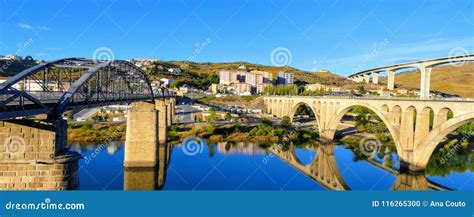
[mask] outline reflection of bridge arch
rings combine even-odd
[[[424,100],[401,98],[387,98],[375,97],[371,98],[357,97],[348,97],[326,96],[321,97],[311,96],[269,96],[265,98],[266,106],[274,108],[279,108],[279,110],[271,113],[278,117],[291,116],[294,112],[295,108],[303,103],[309,105],[312,110],[316,112],[319,134],[326,139],[333,140],[341,117],[355,106],[363,106],[373,111],[385,124],[389,130],[395,144],[403,166],[408,166],[413,170],[421,170],[425,168],[432,153],[436,147],[447,134],[463,124],[472,121],[472,115],[474,112],[474,101],[459,99],[442,99]],[[452,119],[448,119],[451,112],[453,115]],[[430,120],[431,113],[434,117]]]
[[[334,145],[318,145],[316,152],[316,156],[312,162],[306,165],[303,164],[298,158],[295,152],[295,147],[291,144],[288,150],[283,150],[283,147],[279,145],[271,146],[270,151],[282,160],[286,162],[307,176],[314,180],[320,184],[324,187],[330,190],[351,190],[347,185],[343,179],[336,162],[334,154]]]

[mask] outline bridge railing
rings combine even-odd
[[[401,100],[420,101],[449,101],[470,102],[474,102],[474,98],[463,98],[455,97],[451,98],[433,97],[425,99],[421,99],[418,97],[404,97],[382,96],[309,96],[289,95],[266,95],[269,97],[284,97],[289,98],[296,97],[301,98],[299,97],[308,98],[318,98],[339,99],[367,99],[372,100],[370,99],[379,100]]]

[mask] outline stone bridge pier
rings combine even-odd
[[[321,137],[330,140],[334,139],[339,124],[343,116],[350,112],[354,108],[359,106],[364,107],[372,111],[387,127],[398,153],[403,167],[412,171],[417,171],[424,170],[433,152],[449,133],[466,123],[474,121],[474,101],[450,100],[423,100],[396,98],[389,99],[385,98],[366,98],[332,97],[278,96],[269,96],[264,99],[267,112],[277,117],[281,118],[288,115],[292,120],[296,111],[300,106],[304,105],[310,108],[315,115],[316,121],[316,127]]]
[[[128,113],[127,122],[127,128],[125,146],[125,152],[124,167],[155,167],[158,163],[159,145],[165,144],[167,141],[167,131],[173,122],[175,116],[174,111],[175,102],[174,98],[158,99],[153,103],[151,102],[138,102],[132,103],[132,106]]]
[[[0,190],[64,190],[77,189],[79,184],[78,177],[78,161],[81,157],[78,153],[69,151],[67,143],[67,125],[66,120],[18,120],[0,121]]]

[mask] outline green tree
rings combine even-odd
[[[280,125],[284,128],[290,128],[291,126],[291,120],[288,116],[284,116],[281,121]]]
[[[226,121],[230,121],[232,118],[231,114],[230,113],[226,113],[225,118]]]

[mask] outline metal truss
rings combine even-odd
[[[68,109],[72,109],[76,107],[90,107],[113,104],[129,103],[135,101],[140,101],[147,100],[154,101],[155,98],[164,98],[174,95],[166,90],[153,92],[150,81],[144,72],[129,62],[121,60],[105,61],[101,61],[77,58],[66,58],[52,61],[40,64],[25,70],[19,73],[0,85],[0,119],[5,119],[43,114],[47,114],[50,118],[58,118]]]

